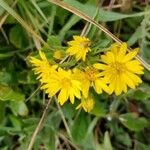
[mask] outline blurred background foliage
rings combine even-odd
[[[39,84],[31,69],[28,59],[29,55],[37,55],[37,49],[39,49],[44,45],[43,49],[46,53],[47,57],[51,59],[55,48],[62,48],[66,45],[66,41],[72,39],[72,35],[80,35],[86,23],[85,21],[73,14],[65,10],[50,3],[46,0],[0,0],[0,150],[26,150],[32,135],[42,114],[48,97],[39,89]],[[75,110],[76,104],[72,105],[67,102],[63,107],[59,108],[55,101],[52,100],[46,120],[42,129],[36,138],[33,149],[38,150],[92,150],[150,150],[150,73],[145,69],[145,74],[142,76],[143,82],[136,90],[129,90],[127,93],[117,97],[113,95],[109,96],[105,94],[98,95],[94,94],[96,102],[96,105],[90,114],[86,113],[82,110]],[[62,0],[67,4],[72,6],[82,11],[99,22],[119,38],[128,43],[132,48],[140,46],[140,55],[150,64],[150,5],[148,0],[109,0],[105,1],[91,0]],[[113,41],[101,31],[92,25],[86,35],[90,38],[95,48],[93,53],[97,54],[104,51],[110,44]],[[66,131],[66,125],[67,125],[70,135]],[[66,65],[73,66],[72,62]],[[64,126],[64,118],[66,122]]]

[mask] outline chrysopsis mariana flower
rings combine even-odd
[[[88,38],[79,36],[73,36],[73,38],[74,40],[68,42],[69,48],[67,49],[67,53],[70,53],[68,54],[72,56],[73,54],[78,62],[81,58],[84,62],[86,58],[86,54],[90,51],[91,51],[90,47],[89,47],[91,44],[90,40]]]
[[[95,91],[99,94],[102,93],[102,89],[103,90],[108,93],[110,92],[108,86],[107,87],[107,82],[100,76],[100,72],[95,68],[91,66],[92,67],[87,67],[84,71],[78,70],[79,69],[74,70],[76,77],[76,79],[77,77],[79,81],[80,80],[82,84],[82,93],[85,98],[87,98],[89,94],[89,91],[90,87],[93,87]]]
[[[51,97],[58,93],[58,101],[62,106],[69,98],[72,104],[73,102],[74,104],[74,100],[76,96],[79,100],[81,97],[81,92],[80,94],[81,89],[81,85],[80,81],[77,80],[73,78],[73,75],[71,70],[66,70],[59,68],[58,69],[57,73],[53,73],[55,74],[51,76],[51,77],[47,79],[47,81],[42,87],[42,89],[45,89],[46,93]]]
[[[139,76],[141,74],[143,74],[143,68],[138,60],[135,59],[136,54],[137,56],[138,50],[139,49],[134,49],[130,52],[127,52],[127,44],[125,43],[120,44],[122,45],[117,44],[113,44],[110,49],[110,51],[106,52],[106,54],[101,56],[101,61],[104,63],[100,63],[94,64],[94,67],[101,70],[101,75],[103,75],[108,81],[111,93],[114,92],[115,92],[116,95],[120,95],[123,92],[127,92],[127,86],[133,89],[142,82],[142,81]]]
[[[55,70],[57,67],[57,65],[51,65],[47,59],[44,53],[40,50],[39,49],[39,54],[41,59],[38,59],[34,57],[30,57],[30,61],[33,67],[34,67],[33,71],[34,69],[35,74],[38,74],[38,79],[39,79],[43,82],[45,82],[45,79],[49,78],[49,76],[53,73],[51,72],[55,72]]]
[[[75,108],[77,109],[82,108],[86,111],[84,112],[90,112],[93,108],[95,103],[94,99],[90,96],[86,98],[82,97],[81,99],[81,103]]]

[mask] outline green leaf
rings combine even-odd
[[[147,128],[148,122],[144,117],[139,117],[134,113],[125,113],[127,114],[123,114],[119,116],[119,119],[124,126],[133,131],[139,131],[145,128],[146,126]]]
[[[148,10],[144,12],[132,14],[124,14],[116,12],[106,10],[100,9],[99,12],[99,21],[106,22],[110,21],[114,21],[126,18],[135,17],[139,17],[144,15],[150,13],[150,10]],[[96,10],[96,6],[92,5],[87,3],[88,4],[83,4],[75,0],[74,1],[70,0],[64,0],[64,2],[74,7],[88,15],[88,16],[93,17],[93,13],[94,14]]]
[[[17,79],[18,77],[18,82],[22,84],[35,84],[37,82],[36,77],[33,71],[29,71],[25,70],[19,73],[18,74]]]
[[[99,99],[98,100],[95,96],[95,104],[93,109],[90,113],[96,116],[101,117],[105,117],[107,113],[106,107],[105,103],[100,102]]]
[[[27,116],[29,111],[25,103],[23,102],[25,101],[12,101],[14,102],[10,101],[9,106],[16,117],[18,115],[23,116]]]
[[[60,31],[59,34],[60,39],[63,40],[65,35],[67,32],[67,30],[68,32],[70,28],[78,22],[79,22],[80,18],[78,16],[74,15],[73,14],[70,18]]]
[[[94,138],[95,140],[94,134],[93,136],[93,131],[99,120],[99,117],[95,117],[95,119],[94,117],[92,121],[91,119],[91,123],[90,121],[86,134],[86,139],[85,137],[83,144],[82,142],[82,146],[85,147],[83,149],[91,150],[95,149],[94,150],[96,149],[96,144]]]
[[[9,118],[11,121],[11,122],[16,129],[21,130],[21,120],[20,122],[19,118],[15,117],[14,115],[10,115]]]
[[[70,121],[75,115],[76,111],[73,105],[69,103],[65,104],[62,108],[62,110],[64,114],[65,118],[69,119]]]
[[[6,53],[4,54],[0,54],[0,60],[2,60],[12,56],[14,54],[10,53]]]
[[[142,33],[142,28],[140,27],[138,27],[134,33],[132,35],[127,42],[129,46],[131,46],[137,42],[141,37]]]
[[[140,49],[141,47],[141,51],[140,51],[142,56],[146,59],[144,60],[147,60],[148,63],[150,59],[150,52],[149,48],[150,50],[150,45],[149,44],[144,42],[143,40],[141,43]]]
[[[2,123],[4,121],[5,117],[5,109],[6,103],[2,101],[0,101],[0,123]]]
[[[24,31],[22,27],[18,24],[19,25],[16,25],[10,30],[9,35],[10,41],[14,46],[18,48],[22,48],[26,47],[27,43],[28,43],[25,32]]]
[[[134,149],[137,150],[150,150],[150,145],[145,144],[138,142],[136,142],[135,147]]]
[[[0,9],[0,17],[5,11],[1,6]]]
[[[88,127],[88,122],[87,118],[88,119],[86,115],[84,114],[86,113],[81,112],[78,117],[73,124],[71,132],[72,134],[73,140],[76,142],[74,143],[81,144],[83,143],[86,136],[86,134]]]
[[[17,92],[13,90],[9,87],[8,86],[0,85],[0,100],[6,101],[7,100],[16,101],[20,101],[24,100],[24,95],[21,93]]]
[[[120,132],[122,133],[116,135],[116,139],[121,143],[127,146],[132,146],[132,142],[130,137],[128,133],[124,132]]]
[[[113,148],[111,144],[110,137],[108,131],[106,131],[104,135],[104,143],[101,145],[100,146],[99,150],[113,150]]]
[[[0,72],[0,83],[2,84],[6,84],[10,82],[11,80],[11,75],[7,72]]]
[[[105,117],[106,113],[106,111],[105,106],[101,103],[96,103],[93,109],[90,113],[96,116],[101,117]]]
[[[147,100],[150,98],[150,94],[145,92],[141,90],[138,90],[134,92],[134,94],[133,98],[135,98],[135,99],[140,101]]]
[[[60,41],[58,36],[54,36],[52,35],[48,37],[47,42],[51,47],[57,47],[61,46],[61,41]]]

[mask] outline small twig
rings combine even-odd
[[[108,10],[111,10],[115,2],[115,0],[111,0],[109,6],[108,5]]]
[[[86,36],[90,30],[92,25],[91,23],[87,22],[82,31],[80,35],[80,36],[84,36],[82,35]],[[94,15],[93,15],[92,19],[95,19],[99,11],[99,8],[97,4],[97,8]]]
[[[36,89],[35,90],[29,97],[25,99],[25,103],[26,102],[33,97],[36,93],[37,91],[38,93],[38,89],[39,90],[41,86],[40,86]]]
[[[78,147],[71,141],[66,137],[65,136],[64,134],[60,133],[58,133],[58,135],[61,139],[66,141],[67,142],[73,147],[77,150],[82,150]]]
[[[66,121],[63,113],[61,109],[59,104],[58,104],[56,96],[55,95],[55,100],[58,108],[63,121],[65,127],[68,134],[70,138],[72,137],[71,134],[69,127]]]
[[[44,110],[41,118],[33,134],[30,142],[28,146],[27,150],[32,150],[33,145],[37,136],[37,135],[41,129],[42,129],[45,118],[48,111],[49,106],[51,102],[51,99],[49,99]]]
[[[122,7],[122,4],[118,4],[111,6],[111,9],[119,8]],[[109,10],[109,6],[103,6],[105,7],[101,7],[104,9]]]

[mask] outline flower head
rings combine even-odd
[[[134,59],[137,54],[138,50],[139,49],[135,49],[130,52],[127,53],[127,44],[125,43],[120,44],[122,45],[117,44],[113,44],[111,48],[111,51],[106,52],[106,54],[101,56],[101,60],[103,63],[104,64],[100,63],[94,64],[94,67],[98,69],[102,70],[101,75],[103,75],[106,80],[108,81],[111,92],[115,92],[116,95],[120,95],[123,92],[127,92],[127,86],[133,89],[140,83],[142,82],[142,81],[138,75],[139,74],[143,74],[143,68],[138,60]]]
[[[55,50],[54,54],[53,55],[54,58],[58,60],[61,60],[62,59],[64,54],[63,53],[61,50]]]
[[[30,61],[31,63],[34,67],[34,69],[33,69],[36,75],[37,73],[38,75],[38,79],[42,80],[42,82],[46,81],[44,80],[50,77],[49,76],[53,73],[51,72],[55,72],[55,70],[57,67],[57,65],[51,65],[47,59],[44,53],[40,50],[39,53],[41,60],[33,57],[30,57]]]
[[[86,54],[90,51],[91,51],[90,47],[89,47],[91,44],[90,40],[88,38],[79,36],[73,36],[73,38],[74,40],[68,42],[69,47],[70,46],[67,50],[67,53],[69,53],[69,55],[74,55],[77,61],[81,59],[82,59],[84,62],[86,58]]]
[[[95,91],[99,94],[102,93],[102,89],[103,90],[109,93],[109,89],[105,80],[100,75],[100,71],[99,73],[98,69],[95,68],[91,66],[92,67],[88,67],[83,71],[81,71],[77,69],[75,71],[76,79],[77,77],[79,81],[80,80],[82,84],[82,93],[85,98],[87,98],[89,94],[89,91],[90,87],[93,87]]]
[[[94,99],[90,96],[89,97],[85,99],[86,98],[82,98],[81,101],[81,103],[75,108],[78,109],[82,107],[86,112],[90,112],[93,108],[95,103]]]
[[[73,78],[72,72],[71,70],[67,70],[67,71],[60,68],[58,68],[58,72],[51,76],[51,77],[47,79],[47,83],[42,86],[42,89],[45,89],[49,96],[50,97],[54,96],[56,93],[60,93],[58,95],[58,101],[62,106],[69,98],[72,104],[73,103],[74,103],[75,96],[76,97],[80,99],[81,97],[80,91],[81,89],[81,83],[77,80]]]

